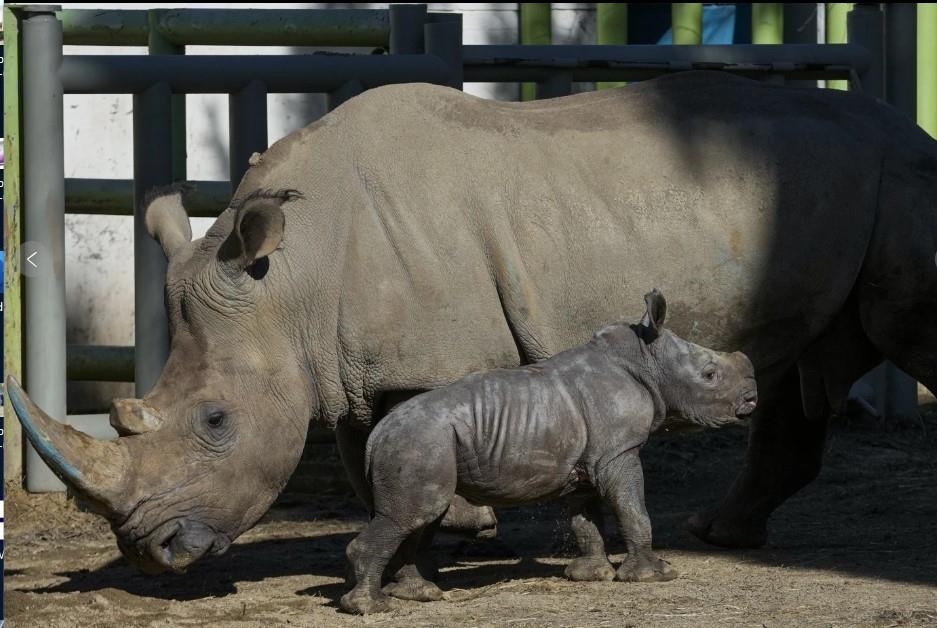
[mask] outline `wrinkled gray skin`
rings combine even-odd
[[[363,453],[368,429],[397,402],[479,370],[535,362],[582,343],[608,320],[638,320],[630,296],[652,283],[671,295],[669,326],[674,332],[719,350],[741,349],[754,363],[761,400],[752,424],[748,460],[723,503],[692,520],[693,532],[712,543],[747,547],[764,542],[768,515],[819,471],[829,405],[837,406],[851,382],[884,356],[937,392],[937,144],[899,112],[860,94],[769,85],[716,73],[687,72],[616,89],[528,103],[497,103],[431,85],[388,86],[367,91],[305,129],[278,141],[248,170],[231,203],[203,238],[194,241],[177,195],[153,202],[146,220],[169,257],[167,304],[173,333],[170,357],[159,381],[145,399],[116,402],[111,419],[125,437],[106,444],[59,429],[39,413],[21,419],[54,468],[110,518],[122,547],[139,565],[180,570],[206,552],[218,552],[262,515],[297,465],[311,419],[336,426],[341,453],[358,492],[367,497]],[[274,193],[246,200],[263,189]]]
[[[724,354],[690,343],[663,329],[667,303],[657,290],[646,295],[647,310],[639,325],[617,323],[604,327],[587,343],[534,365],[473,374],[451,385],[408,400],[389,413],[372,432],[366,446],[366,468],[372,489],[371,522],[347,548],[356,586],[340,600],[343,611],[365,614],[389,609],[388,595],[423,601],[442,600],[442,590],[421,575],[414,558],[425,528],[444,515],[456,491],[476,505],[517,506],[568,495],[574,531],[582,556],[568,565],[567,576],[574,580],[660,581],[673,579],[678,573],[652,551],[650,521],[644,505],[643,475],[638,453],[650,434],[671,418],[705,426],[718,426],[752,414],[757,398],[753,365],[743,353]],[[628,553],[616,572],[612,567],[603,546],[600,499],[616,515]],[[402,542],[405,546],[396,580],[381,590],[382,574]]]

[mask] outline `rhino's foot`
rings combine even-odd
[[[389,583],[383,589],[384,594],[400,599],[424,602],[443,600],[444,595],[443,591],[438,586],[431,582],[422,578],[414,578],[413,577]]]
[[[678,576],[678,572],[668,563],[652,553],[640,553],[633,556],[627,555],[616,573],[616,579],[625,582],[657,582],[673,580]]]
[[[362,590],[357,587],[340,598],[340,608],[347,613],[364,615],[374,613],[385,612],[391,610],[391,599],[382,593],[373,594]]]
[[[566,568],[565,575],[568,579],[575,581],[610,581],[614,579],[616,574],[613,567],[606,557],[589,556],[573,559]]]
[[[487,506],[475,506],[469,503],[459,495],[455,495],[441,523],[441,528],[444,532],[457,534],[470,538],[483,539],[492,538],[496,535],[497,519],[492,508]]]
[[[767,541],[767,522],[751,522],[721,516],[717,513],[696,513],[687,522],[687,527],[692,534],[704,542],[721,547],[737,549],[749,549],[762,547]]]

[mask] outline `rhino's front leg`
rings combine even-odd
[[[627,554],[616,573],[616,580],[634,582],[667,581],[677,577],[677,571],[653,552],[651,523],[645,507],[643,472],[639,457],[639,449],[633,449],[622,454],[598,471],[596,482],[601,496],[610,506],[618,521],[627,549]]]
[[[615,571],[608,559],[602,534],[602,519],[601,502],[597,494],[577,495],[567,498],[567,508],[571,518],[571,528],[579,549],[582,555],[570,562],[565,571],[566,578],[576,581],[609,581],[615,579]]]

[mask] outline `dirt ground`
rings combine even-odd
[[[438,553],[448,600],[429,604],[402,602],[389,614],[358,618],[339,613],[335,603],[343,591],[343,548],[364,522],[364,513],[350,497],[286,495],[255,529],[242,536],[226,555],[193,566],[187,575],[150,577],[137,573],[120,557],[106,524],[57,497],[28,495],[8,487],[5,611],[9,627],[134,626],[338,626],[351,625],[416,626],[878,626],[883,627],[937,625],[937,403],[922,407],[923,420],[902,423],[840,422],[832,430],[826,464],[820,479],[781,508],[771,522],[771,545],[756,551],[722,551],[697,542],[682,527],[687,515],[721,495],[738,469],[745,446],[745,428],[656,438],[644,453],[648,500],[658,549],[682,574],[678,580],[661,584],[571,583],[561,577],[570,555],[569,539],[554,507],[502,511],[498,539],[470,543],[452,536],[440,539]],[[620,559],[621,543],[616,538],[611,547]]]

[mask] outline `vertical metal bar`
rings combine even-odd
[[[537,99],[543,99],[552,98],[570,95],[572,92],[572,75],[567,72],[558,72],[552,76],[548,80],[536,83],[536,89]]]
[[[597,3],[596,13],[597,31],[597,43],[601,45],[622,45],[627,44],[628,16],[628,3]],[[596,89],[605,89],[623,86],[626,82],[596,82]]]
[[[172,96],[172,168],[174,181],[184,181],[187,177],[186,118],[186,94],[177,94]],[[148,10],[147,15],[149,28],[148,33],[148,54],[166,54],[185,55],[185,46],[173,44],[164,38],[159,27],[160,20],[167,10]]]
[[[850,42],[864,46],[869,51],[871,60],[870,66],[860,77],[863,92],[878,98],[885,97],[885,43],[884,16],[879,3],[855,3],[847,18],[847,37]],[[917,410],[917,387],[915,382],[891,363],[887,361],[881,368],[879,376],[872,379],[876,397],[876,405],[884,416],[909,416]]]
[[[783,43],[794,44],[819,44],[818,37],[819,33],[818,28],[823,17],[823,5],[816,3],[783,3]],[[814,80],[789,80],[785,82],[789,85],[805,87],[816,87],[818,82]]]
[[[847,43],[847,14],[851,10],[853,3],[825,3],[826,14],[825,18],[826,30],[826,44],[840,44]],[[830,89],[848,90],[848,81],[844,80],[827,80],[826,85]]]
[[[328,94],[327,101],[327,107],[330,112],[351,98],[361,93],[365,90],[364,86],[358,79],[352,79],[344,84],[338,89]]]
[[[437,21],[425,24],[424,31],[425,52],[440,58],[447,63],[450,69],[449,79],[445,85],[461,90],[463,86],[462,33],[462,26],[461,15],[438,16]]]
[[[139,94],[134,95],[133,106],[134,180],[134,260],[135,282],[135,387],[137,396],[141,397],[153,387],[168,356],[169,346],[168,322],[164,303],[166,259],[158,243],[147,233],[144,222],[144,195],[154,187],[169,184],[173,181],[172,162],[172,109],[170,88],[164,83],[159,83]]]
[[[752,3],[752,44],[783,44],[784,24],[783,3]]]
[[[63,88],[58,74],[62,61],[62,29],[52,7],[31,6],[23,11],[22,32],[23,144],[24,151],[23,178],[23,227],[24,241],[39,244],[36,273],[24,279],[26,325],[25,362],[26,386],[33,400],[52,417],[64,422],[66,418],[66,332],[64,245],[64,177]],[[27,452],[27,490],[40,492],[64,490],[64,486],[50,471],[30,445]]]
[[[672,40],[675,45],[698,45],[702,43],[703,28],[702,23],[702,3],[674,3],[671,5],[672,11]]]
[[[548,45],[552,43],[551,9],[550,3],[520,3],[519,33],[520,43],[526,45]],[[526,82],[521,84],[521,101],[527,101],[534,100],[537,96],[535,83]]]
[[[916,53],[916,8],[914,3],[886,3],[885,8],[885,99],[912,119],[916,118],[916,76],[917,72]],[[885,370],[885,389],[884,410],[885,416],[912,416],[917,410],[918,403],[917,382],[893,364],[886,361]],[[928,65],[929,73],[934,74],[935,65]]]
[[[915,119],[916,101],[916,88],[915,84],[916,74],[916,9],[914,3],[887,3],[886,7],[885,22],[885,92],[886,100],[904,113],[911,119]]]
[[[267,127],[267,89],[261,82],[254,80],[237,93],[229,95],[229,171],[232,190],[236,191],[238,185],[249,166],[249,159],[254,152],[263,152],[268,148]]]
[[[916,74],[917,78],[916,113],[918,124],[933,137],[937,138],[937,4],[929,3],[917,3],[917,32],[916,36],[917,58]]]
[[[883,15],[879,3],[855,3],[853,8],[847,16],[847,39],[851,42],[865,47],[870,55],[870,65],[859,77],[863,92],[878,98],[884,97],[884,22]]]
[[[3,310],[3,372],[22,381],[22,298],[19,259],[22,217],[21,159],[22,143],[22,126],[20,102],[20,14],[7,6],[3,8],[4,20],[3,126],[5,135],[4,148],[5,168],[2,174],[4,182],[4,214],[3,237],[5,253],[3,275],[4,287]],[[23,459],[23,439],[22,430],[7,396],[4,396],[3,443],[4,477],[6,481],[22,483]]]
[[[416,4],[396,4],[390,6],[390,27],[389,50],[390,54],[421,54],[424,50],[424,27],[427,12],[426,5]]]

